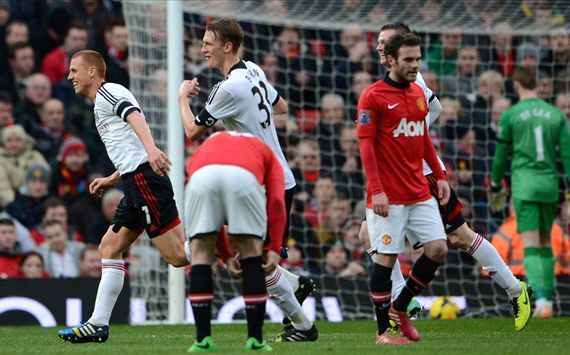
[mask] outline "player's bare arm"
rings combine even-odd
[[[184,80],[181,84],[179,91],[179,105],[181,113],[181,117],[185,133],[185,135],[193,141],[197,140],[207,131],[209,127],[202,125],[197,125],[195,121],[195,117],[190,108],[188,99],[191,100],[197,96],[200,91],[199,83],[195,77],[193,80]]]
[[[97,196],[101,197],[105,191],[117,185],[121,178],[118,169],[114,173],[106,177],[96,178],[90,183],[89,188],[90,193]]]
[[[127,122],[130,124],[142,143],[148,156],[149,163],[154,172],[161,176],[167,175],[171,164],[172,164],[167,155],[156,147],[149,128],[143,115],[137,111],[132,111],[127,117]]]
[[[278,101],[273,107],[273,114],[276,115],[287,114],[288,112],[288,106],[285,100],[281,97],[280,97]]]

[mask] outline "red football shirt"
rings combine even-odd
[[[360,150],[367,180],[367,206],[371,208],[371,196],[385,191],[390,204],[413,204],[429,199],[430,193],[426,180],[423,174],[422,159],[425,159],[438,178],[444,180],[445,176],[437,160],[436,153],[430,138],[425,120],[428,111],[428,107],[423,90],[416,83],[404,84],[395,82],[386,75],[384,79],[378,81],[367,88],[360,97],[358,104],[357,131],[360,142]]]
[[[265,186],[267,199],[266,207],[268,218],[268,227],[270,239],[270,249],[280,253],[286,220],[286,214],[284,198],[284,173],[279,161],[269,147],[264,143],[250,134],[231,132],[220,132],[211,136],[194,152],[187,164],[187,171],[189,179],[194,172],[202,167],[213,164],[232,165],[244,168],[252,173],[257,179],[259,183]]]

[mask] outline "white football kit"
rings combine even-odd
[[[94,102],[94,107],[95,123],[101,139],[105,146],[110,159],[121,175],[132,172],[139,166],[148,161],[148,157],[143,145],[130,124],[126,120],[127,115],[134,111],[139,111],[143,114],[139,104],[131,92],[126,88],[119,84],[111,83],[103,83],[97,92]]]
[[[242,60],[231,68],[226,78],[215,85],[211,92],[204,109],[197,115],[197,119],[208,126],[212,126],[216,120],[222,120],[228,130],[250,133],[268,145],[279,160],[284,172],[286,190],[293,188],[296,184],[291,170],[280,147],[274,123],[272,108],[279,99],[279,95],[273,86],[268,82],[262,69],[253,62]]]

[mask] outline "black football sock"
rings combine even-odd
[[[206,337],[211,335],[211,304],[213,300],[213,286],[211,266],[202,264],[203,265],[193,265],[191,269],[190,280],[190,292],[189,296],[195,320],[196,332],[196,339],[199,343]]]

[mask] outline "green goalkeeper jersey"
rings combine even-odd
[[[565,116],[561,111],[541,99],[535,98],[528,98],[520,101],[510,109],[504,112],[500,119],[500,127],[497,139],[497,146],[493,162],[492,173],[493,184],[500,185],[504,174],[506,162],[510,159],[512,196],[520,200],[539,202],[557,202],[559,194],[558,172],[556,158],[559,149],[565,170],[568,176],[570,165],[570,139]]]

